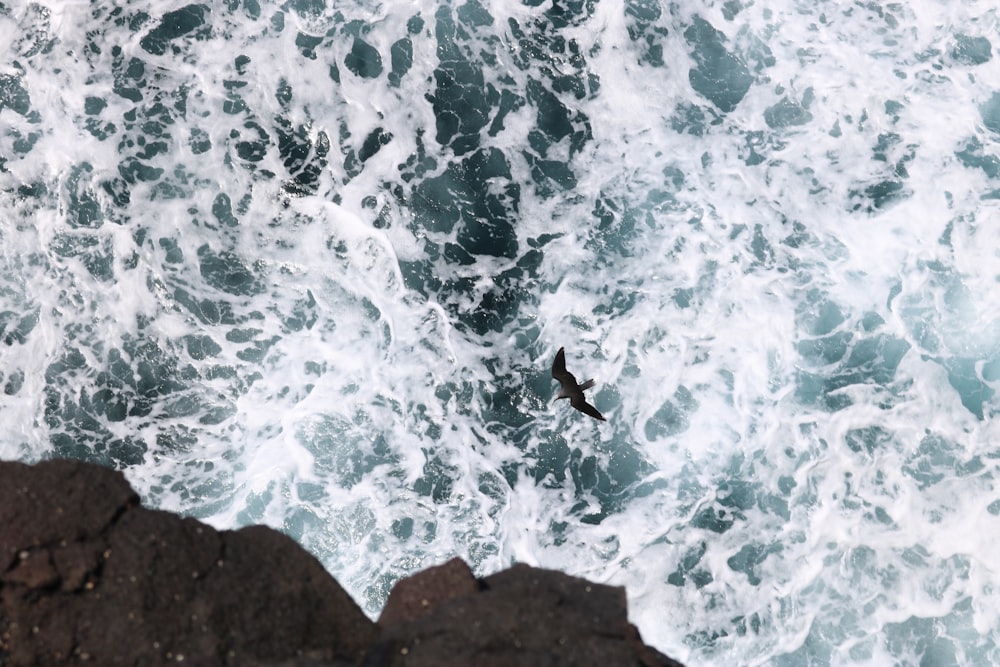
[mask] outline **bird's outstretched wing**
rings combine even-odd
[[[600,421],[606,421],[602,414],[593,406],[585,401],[581,392],[580,397],[575,397],[571,402],[572,407]]]
[[[560,348],[556,356],[552,366],[552,376],[562,384],[567,389],[576,388],[577,382],[573,375],[567,371],[566,366],[564,348]]]

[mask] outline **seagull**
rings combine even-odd
[[[607,421],[597,409],[586,401],[583,391],[592,387],[596,384],[592,378],[582,384],[578,384],[575,378],[566,368],[564,348],[560,348],[553,363],[552,370],[552,376],[559,381],[561,387],[555,400],[569,398],[572,407],[600,421]]]

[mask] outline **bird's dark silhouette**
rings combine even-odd
[[[562,385],[555,400],[569,398],[572,407],[600,421],[607,421],[596,408],[588,403],[584,395],[584,390],[592,387],[596,383],[592,378],[582,384],[578,384],[575,378],[566,368],[564,348],[560,348],[552,365],[552,376]]]

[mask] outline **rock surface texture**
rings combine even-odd
[[[79,664],[118,665],[235,665],[296,667],[387,666],[534,667],[564,665],[675,666],[675,662],[643,644],[635,628],[627,621],[625,590],[523,565],[478,580],[459,558],[399,582],[392,591],[378,623],[373,623],[316,559],[283,534],[262,526],[220,532],[196,520],[142,507],[137,496],[119,472],[76,461],[54,460],[32,465],[0,461],[0,666]]]

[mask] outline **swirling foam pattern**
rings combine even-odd
[[[890,3],[776,2],[413,1],[29,2],[0,3],[0,141],[0,456],[28,460],[67,455],[123,469],[150,505],[184,512],[227,528],[260,521],[284,530],[308,547],[374,616],[399,577],[458,554],[483,574],[522,560],[627,587],[635,621],[648,642],[691,664],[1000,664],[1000,430],[1000,80],[997,8],[981,0]],[[560,345],[578,378],[597,377],[592,400],[610,421],[601,425],[553,400],[549,366]]]

